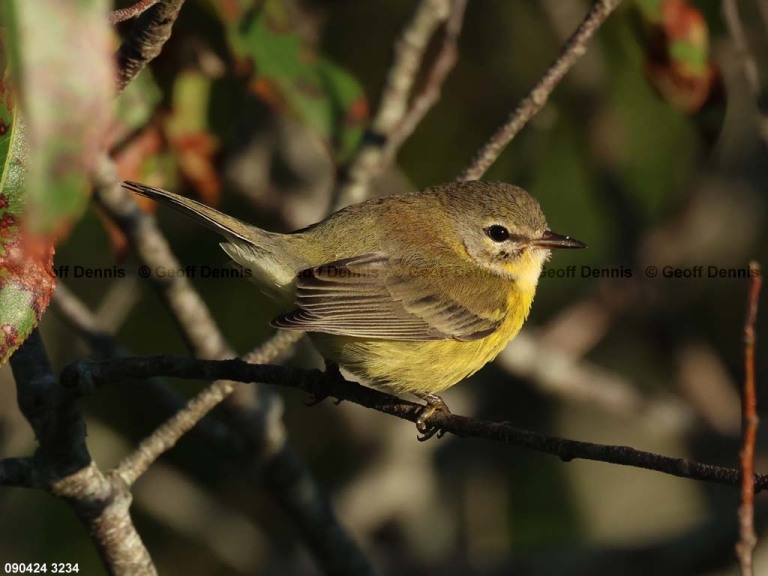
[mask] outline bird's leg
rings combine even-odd
[[[436,434],[439,440],[445,432],[437,427],[428,424],[428,420],[433,416],[435,412],[440,411],[446,414],[450,414],[451,412],[441,397],[430,393],[415,394],[427,403],[425,407],[420,412],[416,422],[417,429],[421,433],[418,437],[418,441],[426,441]]]
[[[327,360],[325,360],[325,370],[322,376],[323,380],[333,381],[342,377],[340,370],[338,365]],[[304,403],[305,406],[311,407],[317,405],[329,396],[326,394],[310,394],[308,399]],[[342,400],[340,399],[335,399],[334,401],[336,405],[340,404]]]

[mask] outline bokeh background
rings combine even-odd
[[[699,69],[681,72],[663,57],[668,48],[648,12],[657,2],[625,0],[551,99],[484,177],[523,185],[539,199],[552,229],[586,241],[589,250],[554,254],[523,333],[495,363],[444,395],[452,411],[573,439],[616,444],[730,466],[737,465],[740,441],[740,390],[744,375],[743,328],[748,282],[742,275],[750,259],[766,264],[766,143],[759,139],[757,107],[716,0],[683,1],[697,33],[709,34],[709,43],[697,43]],[[357,406],[324,402],[309,409],[298,391],[281,390],[289,436],[333,501],[338,517],[383,574],[735,574],[738,491],[631,468],[581,461],[569,462],[500,444],[450,437],[419,444],[414,425]],[[118,100],[112,148],[122,176],[199,198],[249,222],[283,232],[308,225],[327,213],[335,182],[362,135],[367,109],[375,110],[399,32],[417,3],[403,0],[268,1],[259,5],[188,0],[163,52]],[[588,7],[586,2],[554,0],[473,0],[467,6],[457,65],[442,89],[442,98],[403,147],[394,166],[374,181],[373,194],[399,194],[454,179],[478,148],[545,71]],[[133,517],[161,574],[318,574],[290,521],[259,485],[192,434],[164,457],[136,484]],[[136,354],[189,353],[160,298],[136,273],[138,265],[124,238],[92,207],[57,249],[56,265],[72,267],[63,284],[100,314],[122,346]],[[0,494],[0,560],[81,562],[81,574],[104,573],[91,543],[66,505],[41,492],[4,488]],[[104,469],[116,462],[167,416],[142,387],[127,384],[101,390],[85,402],[91,452]],[[243,354],[267,337],[276,310],[247,280],[192,278],[230,343]],[[180,261],[193,266],[228,267],[215,235],[165,208],[156,214]],[[18,410],[10,369],[0,368],[0,449],[3,455],[29,454],[35,441]],[[90,353],[52,306],[40,325],[56,368]],[[753,2],[740,2],[758,64],[767,62],[768,33]],[[759,407],[766,405],[768,320],[765,313],[757,324]],[[124,271],[123,278],[73,278],[77,266]],[[304,341],[287,361],[301,367],[320,363]],[[709,268],[741,270],[740,278],[709,278]],[[759,436],[757,470],[766,470],[764,427]],[[755,564],[768,572],[768,547],[759,544]],[[174,382],[175,388],[190,397],[204,383]],[[664,267],[695,275],[699,265],[702,277],[664,278]],[[301,76],[322,66],[320,90]],[[758,497],[757,528],[764,526],[766,501]]]

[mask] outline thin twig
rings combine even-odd
[[[746,319],[744,328],[745,348],[745,375],[743,409],[744,416],[743,445],[741,452],[741,502],[738,512],[740,537],[736,547],[736,552],[739,562],[742,576],[753,576],[753,552],[757,542],[757,538],[754,527],[754,484],[748,480],[754,473],[754,456],[756,436],[758,424],[757,405],[755,386],[755,328],[758,306],[758,300],[762,282],[759,264],[751,261],[750,266],[751,278]]]
[[[722,0],[722,11],[725,22],[740,58],[745,78],[758,108],[758,129],[760,137],[765,147],[768,147],[768,109],[765,104],[766,96],[765,91],[761,84],[758,65],[754,54],[750,47],[738,9],[737,0]],[[761,13],[764,18],[768,18],[768,8],[759,2]]]
[[[430,40],[442,22],[448,18],[452,0],[421,0],[412,18],[404,29],[395,46],[395,57],[388,74],[377,111],[372,121],[367,134],[349,165],[344,176],[335,193],[334,207],[338,209],[350,204],[358,203],[365,199],[371,179],[381,170],[384,153],[384,147],[387,140],[402,121],[408,108],[408,101],[418,72]]]
[[[152,271],[181,269],[182,265],[175,256],[153,217],[141,211],[129,192],[122,188],[114,165],[106,156],[101,162],[98,170],[93,176],[94,198],[126,235],[144,264]],[[171,279],[158,279],[153,272],[150,277],[181,329],[182,335],[195,355],[212,358],[232,357],[236,356],[222,336],[206,305],[186,277],[178,276]]]
[[[458,41],[462,29],[467,0],[452,0],[450,15],[446,24],[443,42],[439,52],[435,58],[421,93],[415,97],[411,106],[397,127],[393,130],[386,143],[382,160],[382,166],[386,167],[391,163],[403,143],[407,140],[429,111],[439,100],[442,87],[447,77],[454,67],[458,58]]]
[[[61,375],[62,386],[78,389],[81,394],[91,393],[96,387],[128,378],[140,378],[163,376],[191,379],[213,379],[222,378],[246,382],[260,382],[301,389],[316,398],[331,397],[352,402],[384,413],[415,422],[423,410],[422,406],[344,379],[339,375],[324,373],[317,370],[303,370],[271,365],[252,365],[239,360],[211,361],[180,357],[155,356],[120,359],[112,361],[81,361],[65,367]],[[505,422],[492,422],[436,411],[427,424],[462,437],[481,438],[510,444],[558,456],[563,460],[584,459],[648,469],[675,476],[734,486],[740,485],[741,472],[736,469],[710,465],[680,458],[674,458],[621,446],[606,445],[562,439],[516,428]],[[754,474],[755,490],[768,489],[768,475]]]
[[[110,24],[114,24],[138,17],[140,15],[145,11],[157,3],[160,0],[140,0],[133,4],[132,6],[112,11],[109,16],[109,20]]]
[[[228,380],[217,380],[186,403],[184,407],[158,427],[152,433],[142,440],[136,449],[117,465],[115,471],[127,486],[131,486],[149,467],[153,462],[177,443],[179,439],[193,427],[231,392],[236,383]],[[291,347],[297,340],[297,334],[280,331],[247,356],[253,358],[271,360],[284,350]],[[272,448],[273,451],[279,451],[284,443],[285,434],[280,423],[278,431],[272,430],[271,435],[280,435]]]
[[[528,122],[531,118],[543,108],[552,92],[571,68],[586,52],[587,43],[608,17],[618,6],[622,0],[594,0],[589,11],[577,29],[561,50],[557,58],[527,96],[522,100],[502,125],[478,151],[468,166],[462,172],[456,180],[475,180],[481,178],[487,170],[496,160],[507,145]]]
[[[173,25],[185,0],[160,0],[137,19],[116,54],[117,64],[117,82],[118,90],[124,89],[137,74],[153,59],[158,55],[171,34]]]

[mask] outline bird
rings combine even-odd
[[[427,402],[416,421],[423,440],[436,432],[426,423],[436,410],[450,412],[439,394],[468,377],[495,358],[522,327],[529,314],[542,268],[553,250],[586,248],[584,242],[550,231],[538,201],[524,189],[504,182],[466,181],[436,185],[419,192],[370,199],[339,210],[323,220],[291,233],[276,233],[253,226],[192,199],[164,190],[125,180],[124,188],[172,207],[223,236],[222,250],[246,271],[268,297],[277,303],[282,312],[270,324],[277,329],[305,331],[327,363],[343,368],[363,384],[402,395],[411,394]]]

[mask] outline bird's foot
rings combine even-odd
[[[329,384],[328,388],[332,388],[331,384],[341,378],[342,376],[338,365],[326,360],[325,365],[325,370],[322,375],[322,380],[327,380]],[[318,393],[314,394],[310,394],[308,399],[304,402],[305,406],[311,407],[316,405],[328,398],[329,394],[325,393]],[[342,399],[334,399],[334,404],[339,405],[342,401]]]
[[[438,439],[444,435],[445,431],[436,426],[432,425],[428,422],[435,413],[440,411],[447,415],[451,413],[444,401],[438,396],[434,394],[424,394],[418,396],[427,403],[420,412],[416,421],[416,426],[420,434],[417,439],[422,442],[428,440],[436,434]]]

